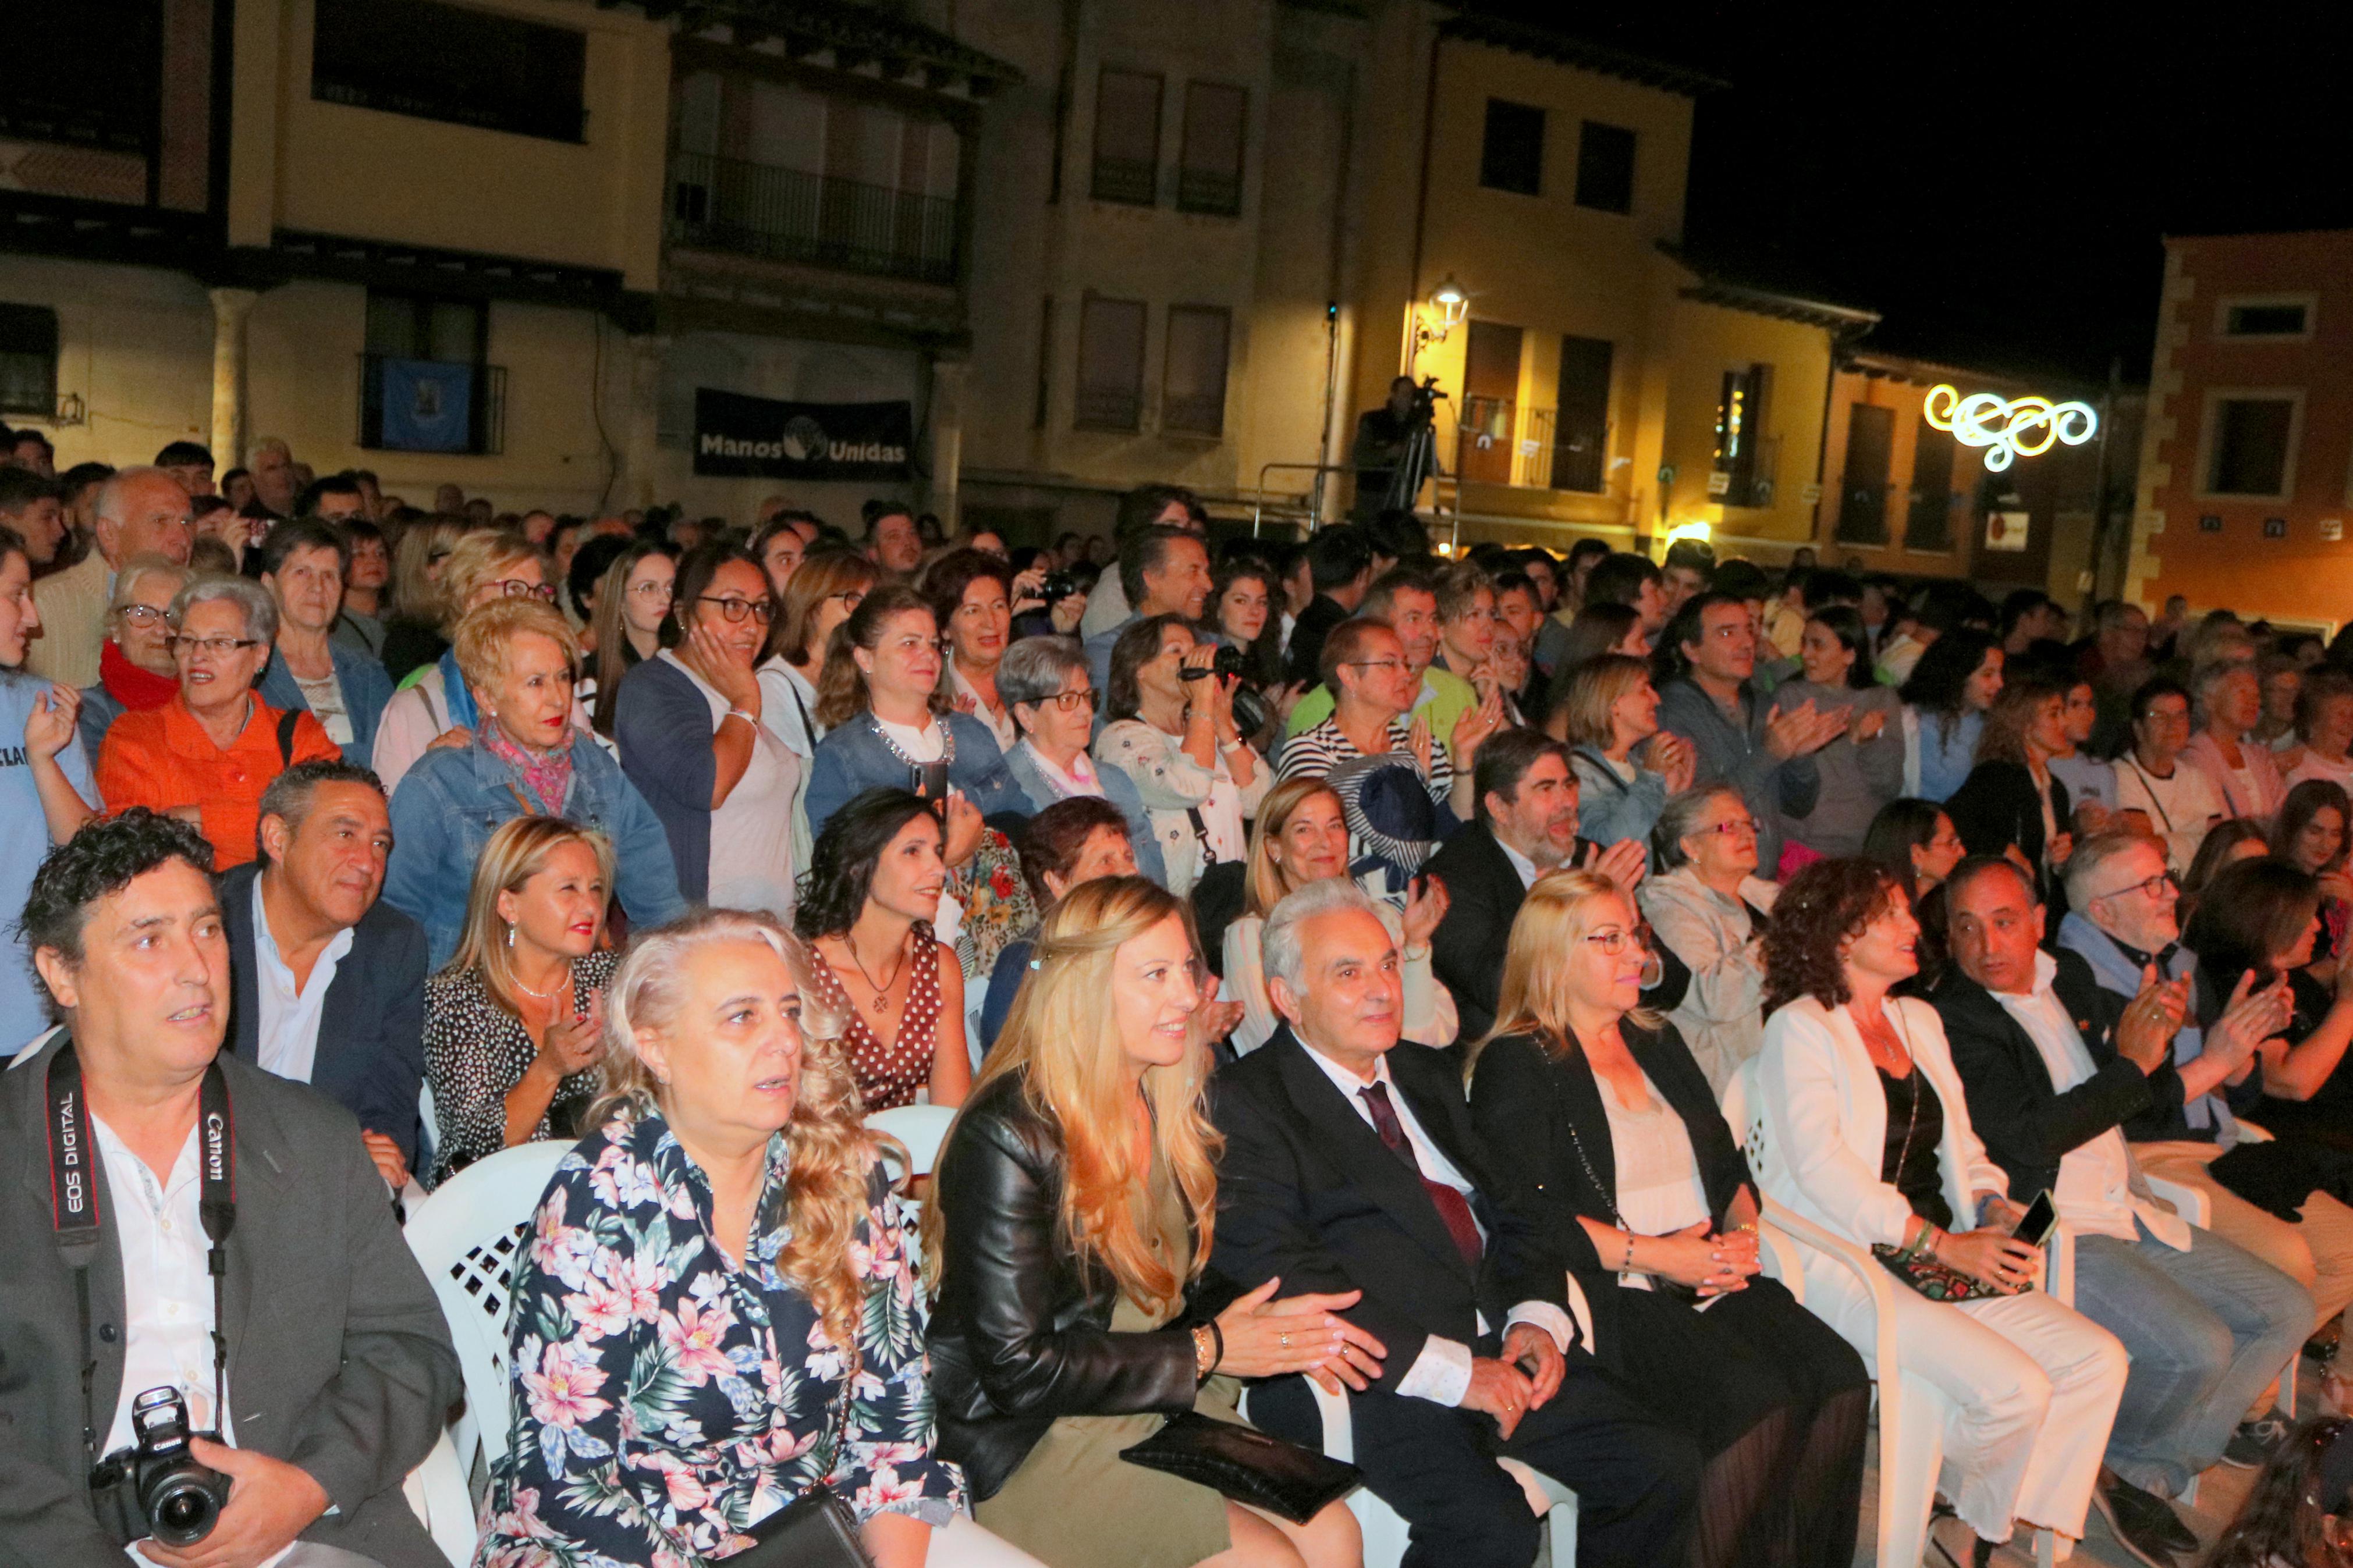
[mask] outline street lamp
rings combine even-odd
[[[1417,309],[1414,339],[1414,355],[1433,343],[1444,342],[1467,313],[1468,295],[1450,271],[1421,309]]]

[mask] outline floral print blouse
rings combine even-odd
[[[710,1235],[713,1199],[707,1181],[656,1112],[617,1117],[565,1158],[543,1201],[512,1283],[510,1449],[492,1474],[478,1568],[691,1568],[749,1546],[748,1529],[823,1480],[864,1521],[880,1512],[904,1512],[940,1527],[966,1507],[961,1470],[932,1456],[933,1414],[918,1261],[879,1162],[870,1172],[868,1212],[849,1244],[867,1284],[846,1433],[835,1433],[849,1363],[810,1300],[775,1268],[786,1241],[786,1144],[775,1137],[744,1269],[733,1268]]]

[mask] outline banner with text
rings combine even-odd
[[[699,387],[695,404],[693,471],[697,476],[808,479],[905,479],[913,439],[911,405],[905,401],[858,404],[796,404]]]

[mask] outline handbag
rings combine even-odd
[[[723,1560],[732,1568],[874,1568],[861,1543],[854,1511],[822,1479],[807,1489],[797,1499],[751,1527],[753,1545]],[[854,1356],[844,1379],[842,1394],[835,1412],[836,1436],[822,1473],[831,1471],[846,1433],[858,1367]]]
[[[1246,1426],[1187,1411],[1170,1417],[1153,1436],[1120,1451],[1121,1459],[1205,1486],[1231,1500],[1301,1524],[1363,1482],[1363,1473],[1358,1468]]]

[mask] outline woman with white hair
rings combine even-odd
[[[1641,884],[1637,900],[1662,951],[1690,970],[1690,984],[1670,1016],[1718,1093],[1762,1044],[1764,971],[1758,942],[1779,889],[1758,876],[1757,826],[1740,792],[1721,783],[1687,790],[1668,800],[1652,836],[1662,872]]]
[[[90,762],[100,756],[106,732],[122,713],[161,708],[178,693],[178,672],[169,643],[171,630],[165,619],[174,598],[192,575],[189,568],[162,554],[143,553],[124,560],[115,575],[113,592],[108,605],[98,683],[82,689],[79,722],[80,739]]]
[[[277,710],[262,700],[253,688],[269,657],[278,625],[277,606],[266,589],[243,578],[199,575],[175,595],[165,616],[179,683],[178,694],[158,708],[121,715],[108,732],[96,770],[99,791],[111,811],[140,805],[195,825],[215,848],[216,869],[227,869],[256,858],[260,795],[280,773],[296,762],[341,760],[342,752],[307,710]]]
[[[753,1545],[766,1521],[808,1490],[824,1486],[856,1516],[861,1546],[878,1568],[970,1568],[1027,1563],[965,1518],[963,1478],[934,1455],[923,1296],[875,1136],[865,1131],[833,1017],[803,1004],[808,961],[800,946],[765,917],[708,910],[640,936],[612,976],[604,1024],[602,1089],[590,1133],[564,1162],[535,1213],[533,1242],[518,1256],[510,1332],[512,1438],[491,1477],[481,1560],[502,1563],[679,1563],[726,1557]]]

